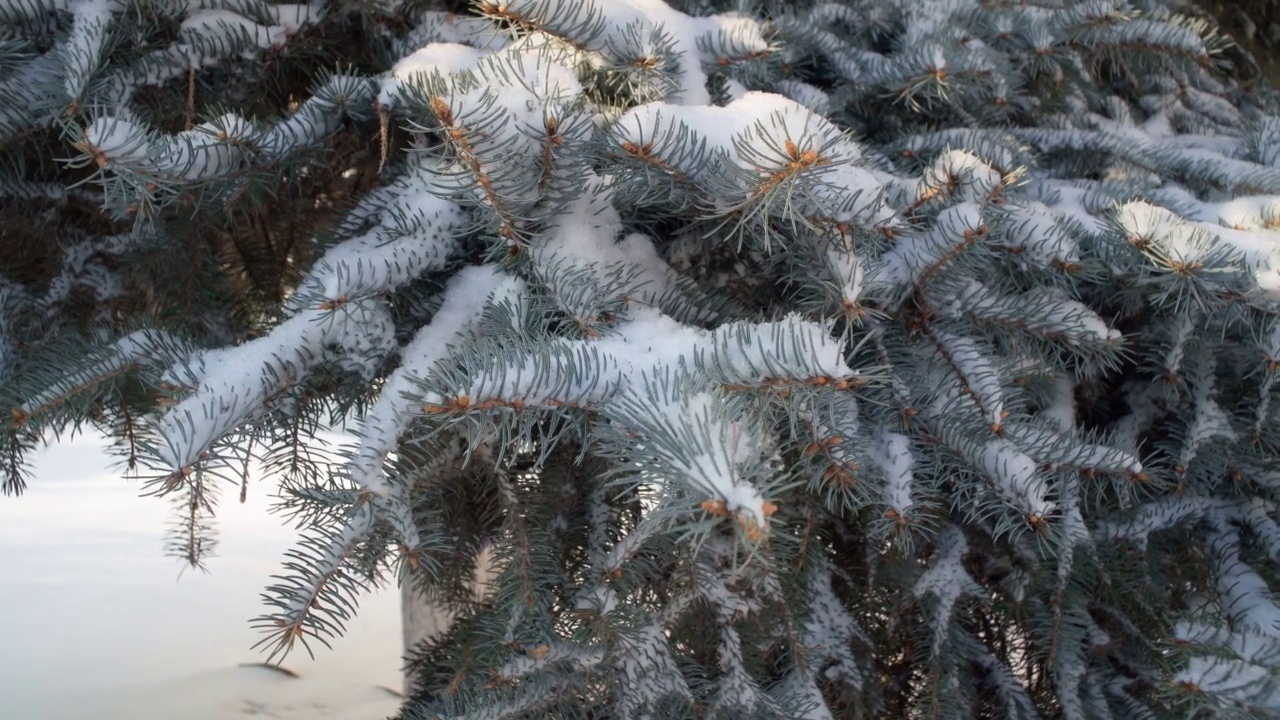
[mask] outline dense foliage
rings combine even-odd
[[[412,655],[414,690],[402,718],[1266,717],[1280,710],[1279,428],[1271,411],[1280,358],[1280,124],[1268,91],[1236,82],[1240,53],[1204,21],[1161,2],[945,0],[754,3],[640,0],[512,0],[453,7],[384,1],[275,5],[257,0],[4,0],[0,7],[0,397],[13,411],[1,439],[7,493],[23,491],[29,450],[85,423],[109,434],[148,492],[176,499],[175,551],[194,564],[209,551],[219,486],[260,474],[305,529],[259,621],[275,658],[298,643],[336,637],[369,584],[402,581],[458,619]],[[346,436],[331,452],[318,447],[330,430]]]

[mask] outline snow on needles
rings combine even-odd
[[[821,377],[832,382],[847,381],[858,374],[845,364],[841,342],[832,335],[830,326],[792,315],[770,323],[733,323],[711,330],[682,325],[656,309],[637,305],[628,309],[628,318],[598,339],[559,342],[500,359],[460,390],[472,405],[494,401],[527,406],[592,406],[629,427],[642,428],[652,439],[645,443],[655,462],[723,504],[723,512],[739,516],[747,527],[764,528],[769,514],[764,498],[738,470],[758,458],[764,446],[749,428],[729,419],[722,400],[710,392],[718,385],[751,386],[776,380],[803,381]]]
[[[99,65],[102,51],[106,44],[108,31],[115,10],[121,9],[123,5],[116,0],[85,0],[70,6],[74,17],[70,35],[60,49],[63,55],[66,72],[63,82],[64,90],[69,98],[79,99],[92,73]]]
[[[988,425],[998,427],[1004,423],[1004,401],[999,372],[993,361],[972,338],[956,335],[936,329],[932,334],[939,352],[961,377],[982,411]]]
[[[388,350],[393,328],[389,312],[381,300],[365,299],[331,310],[312,308],[301,312],[273,328],[267,335],[237,346],[197,352],[185,362],[177,364],[166,373],[162,381],[172,389],[192,392],[160,418],[157,429],[166,446],[158,458],[170,471],[186,473],[208,448],[238,427],[258,416],[273,400],[302,381],[309,371],[324,361],[340,359],[347,351],[362,357],[365,363],[379,362]]]
[[[1280,609],[1266,581],[1244,561],[1240,554],[1239,536],[1235,531],[1226,528],[1225,517],[1220,512],[1214,519],[1220,528],[1209,544],[1215,560],[1216,583],[1224,617],[1230,619],[1232,623],[1241,627],[1251,628],[1265,635],[1280,639]]]
[[[1232,509],[1221,507],[1207,513],[1215,531],[1209,539],[1208,548],[1213,560],[1219,607],[1209,625],[1200,620],[1178,622],[1173,633],[1180,641],[1209,654],[1192,654],[1184,668],[1174,676],[1174,681],[1201,691],[1274,710],[1276,705],[1274,672],[1280,652],[1280,609],[1268,584],[1241,556],[1239,534],[1231,523]],[[1253,508],[1241,508],[1246,516],[1253,514]]]
[[[276,24],[264,25],[229,9],[201,7],[199,2],[192,2],[192,11],[180,25],[180,35],[185,41],[188,61],[191,67],[201,67],[208,63],[211,49],[221,46],[234,46],[235,42],[243,38],[249,39],[258,50],[281,46],[287,38],[320,13],[319,6],[296,4],[266,5]]]
[[[568,38],[585,49],[597,53],[598,60],[626,64],[659,60],[643,53],[659,49],[634,41],[660,33],[675,64],[678,78],[677,97],[671,99],[687,105],[707,105],[711,101],[704,68],[712,68],[765,53],[769,48],[758,21],[735,13],[697,17],[686,15],[661,0],[576,0],[572,2],[547,2],[543,0],[505,0],[499,13]]]
[[[973,241],[979,229],[983,226],[981,205],[968,201],[947,208],[940,213],[937,220],[926,234],[907,236],[879,259],[881,268],[876,281],[887,286],[892,292],[902,295],[910,288],[914,287],[924,278],[925,274],[954,254],[956,249],[963,247]]]
[[[598,372],[569,376],[575,368],[569,366],[548,368],[545,372],[520,371],[529,367],[537,353],[520,354],[473,378],[469,389],[471,402],[494,400],[541,405],[553,400],[564,403],[571,395],[577,403],[606,403],[618,393],[626,391],[642,375],[660,370],[699,369],[701,381],[732,385],[755,385],[771,380],[806,380],[820,376],[833,382],[851,379],[858,374],[846,366],[840,341],[831,335],[830,324],[813,322],[796,313],[770,323],[736,322],[711,330],[682,325],[653,307],[637,306],[628,310],[628,320],[609,330],[603,338],[589,341],[563,341],[552,347],[566,353],[577,353],[594,364]],[[611,367],[607,383],[598,368]]]
[[[937,607],[934,622],[934,653],[940,651],[940,643],[950,623],[950,619],[955,605],[962,595],[983,596],[983,589],[964,568],[963,560],[968,550],[967,541],[962,530],[954,525],[948,525],[940,534],[937,541],[938,552],[935,561],[918,579],[914,587],[915,597],[921,598],[928,594],[937,597]]]
[[[975,454],[977,464],[1005,498],[1026,515],[1037,520],[1045,518],[1056,508],[1055,504],[1047,499],[1048,488],[1044,477],[1039,473],[1036,462],[1008,440],[997,439],[986,442]]]
[[[434,42],[429,44],[398,60],[392,68],[388,77],[384,79],[378,99],[379,103],[386,105],[393,103],[402,91],[401,86],[423,81],[435,74],[446,76],[474,68],[485,55],[482,51],[473,47],[457,43]]]
[[[314,291],[324,303],[336,303],[396,288],[428,271],[439,269],[458,251],[455,235],[465,223],[465,215],[457,205],[434,194],[430,189],[423,187],[425,180],[419,176],[420,183],[407,183],[395,199],[395,208],[384,213],[378,226],[367,233],[334,246],[321,258],[296,295],[307,299]]]
[[[371,379],[394,347],[394,324],[385,302],[376,296],[442,265],[457,251],[454,233],[464,218],[457,205],[433,195],[426,175],[412,173],[383,199],[398,203],[397,211],[384,211],[375,229],[335,245],[318,261],[289,302],[293,315],[264,336],[238,346],[200,352],[165,374],[169,386],[191,393],[162,417],[159,428],[168,449],[162,460],[175,473],[191,466],[210,445],[243,423],[256,417],[282,392],[297,385],[316,365],[329,360]]]
[[[1080,257],[1078,245],[1075,239],[1063,229],[1060,221],[1044,203],[1032,202],[1022,205],[1009,206],[1007,218],[1014,230],[1005,236],[1007,245],[1024,253],[1027,260],[1043,267],[1058,266],[1071,266],[1079,262]]]
[[[762,197],[789,178],[806,181],[807,193],[795,193],[790,199],[800,205],[800,212],[878,228],[897,226],[899,219],[886,200],[882,181],[874,172],[861,166],[864,157],[860,148],[831,123],[795,101],[781,95],[750,91],[723,107],[678,105],[664,102],[649,103],[630,109],[612,127],[616,143],[633,155],[651,157],[703,184],[725,184],[727,176],[743,178],[737,191],[746,199]],[[687,152],[687,148],[701,148],[702,152]]]
[[[428,324],[421,328],[402,352],[402,365],[387,378],[376,401],[366,416],[360,444],[348,467],[349,473],[364,489],[385,496],[389,491],[382,463],[398,442],[402,433],[416,413],[415,403],[410,398],[414,379],[426,377],[433,364],[447,356],[451,345],[462,339],[478,319],[491,297],[504,297],[521,293],[525,287],[523,281],[503,274],[488,266],[473,266],[454,275],[444,290],[444,302]]]
[[[886,432],[876,437],[870,449],[870,458],[883,470],[885,477],[885,486],[884,497],[886,505],[896,513],[897,517],[906,519],[911,517],[914,503],[912,496],[914,458],[910,448],[909,439],[904,435]]]

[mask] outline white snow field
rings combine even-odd
[[[395,712],[400,702],[402,637],[399,592],[393,589],[363,598],[357,618],[331,650],[315,644],[315,661],[300,649],[282,663],[298,676],[244,664],[259,663],[265,658],[250,647],[259,639],[247,622],[264,611],[258,596],[297,535],[280,517],[267,514],[271,487],[250,485],[246,504],[240,505],[234,487],[225,489],[218,510],[219,545],[204,575],[163,554],[164,528],[172,516],[168,501],[138,497],[139,484],[110,469],[110,459],[96,437],[82,437],[53,446],[36,457],[35,479],[22,497],[0,497],[0,717],[22,720],[217,720],[240,718],[379,720]]]

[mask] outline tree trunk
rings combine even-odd
[[[415,591],[412,583],[405,582],[401,588],[403,650],[402,657],[407,657],[410,650],[425,640],[431,639],[446,631],[452,623],[454,615],[448,609],[438,606]],[[479,600],[484,596],[486,589],[496,577],[497,569],[491,564],[491,551],[485,550],[481,554],[477,563],[476,580],[474,586],[475,597]],[[403,679],[404,692],[407,696],[412,693],[411,680],[407,673]]]

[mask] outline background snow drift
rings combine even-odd
[[[191,717],[219,715],[212,706],[220,702],[244,705],[244,715],[291,716],[269,710],[265,702],[248,697],[265,682],[297,682],[293,695],[308,688],[354,687],[366,702],[374,685],[399,690],[402,684],[399,592],[386,590],[363,600],[359,616],[331,651],[317,644],[314,662],[303,652],[292,653],[283,664],[301,676],[300,682],[270,671],[230,670],[242,663],[260,662],[265,658],[250,647],[259,639],[247,622],[264,610],[258,596],[297,535],[280,517],[267,514],[271,487],[250,485],[247,504],[238,504],[234,488],[224,491],[218,513],[219,545],[205,575],[163,555],[164,528],[172,516],[168,501],[138,497],[139,485],[112,468],[101,439],[89,436],[57,444],[38,455],[34,481],[22,497],[0,497],[0,716],[20,718],[102,717],[113,701],[143,693],[153,697],[158,711],[166,688],[185,694]],[[208,692],[227,694],[230,675],[245,686],[246,697],[230,700],[201,694],[197,687],[220,686]],[[313,707],[312,717],[356,716]],[[377,692],[381,708],[396,706],[390,693]]]

